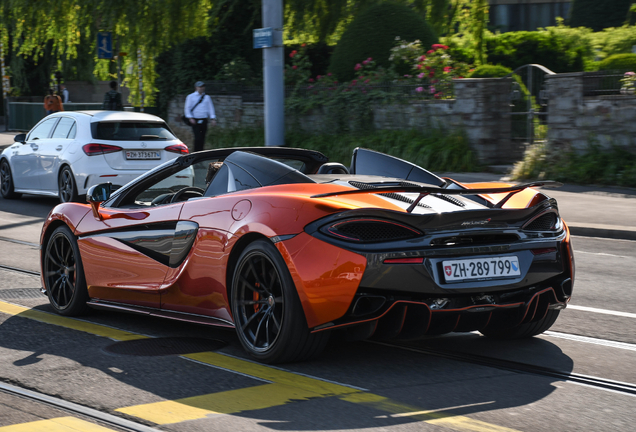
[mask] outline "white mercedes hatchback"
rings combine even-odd
[[[19,198],[23,194],[58,196],[61,202],[83,200],[87,190],[93,185],[108,182],[113,183],[113,189],[120,187],[163,162],[188,153],[188,148],[171,131],[165,122],[159,117],[143,113],[116,111],[66,111],[52,114],[44,118],[26,134],[19,134],[14,139],[15,143],[0,153],[0,192],[5,199]]]

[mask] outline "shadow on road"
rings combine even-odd
[[[459,416],[532,404],[552,393],[557,379],[507,371],[438,357],[366,341],[343,343],[334,340],[320,358],[310,362],[282,365],[285,370],[366,389],[373,398],[363,397],[358,401],[336,396],[301,400],[251,411],[248,396],[245,402],[245,410],[232,413],[236,417],[252,421],[272,430],[312,430],[357,429],[407,424],[441,416]],[[263,382],[225,370],[208,367],[173,356],[114,355],[104,349],[114,341],[86,333],[25,319],[16,314],[0,324],[0,352],[4,365],[0,372],[0,379],[106,411],[162,400],[172,400],[234,390],[263,386]],[[473,334],[458,334],[431,338],[408,344],[410,348],[443,349],[513,360],[550,367],[565,372],[573,371],[573,361],[554,344],[538,338],[515,341],[495,341]],[[229,344],[219,352],[245,358],[233,332],[190,324],[112,312],[96,312],[83,318],[91,322],[161,337],[202,337],[221,340]],[[395,405],[429,412],[412,415],[395,415]],[[48,305],[36,308],[50,312]]]

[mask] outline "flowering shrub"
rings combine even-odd
[[[300,51],[294,50],[288,55],[292,60],[291,65],[285,65],[285,84],[288,85],[300,86],[308,82],[311,76],[310,68],[312,67],[306,52],[306,44],[302,44]]]
[[[413,66],[424,53],[424,48],[422,45],[420,40],[416,40],[413,42],[402,42],[399,36],[395,37],[396,45],[391,49],[391,53],[389,59],[396,73],[400,76],[412,73]]]
[[[622,88],[620,89],[620,93],[623,94],[634,95],[636,92],[636,73],[632,71],[626,72],[621,80],[622,84]]]
[[[423,91],[427,91],[437,99],[445,99],[453,97],[452,90],[452,79],[457,78],[462,78],[469,72],[469,66],[461,62],[455,62],[448,53],[448,46],[440,44],[433,44],[429,50],[417,58],[413,68],[416,79],[429,85],[425,85]]]

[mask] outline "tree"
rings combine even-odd
[[[625,21],[629,11],[632,0],[607,0],[602,2],[597,0],[572,0],[570,21],[569,23],[571,27],[587,27],[599,32],[605,28],[622,26]]]
[[[112,0],[0,0],[0,26],[7,30],[4,42],[9,48],[11,64],[19,58],[37,65],[48,63],[49,71],[59,69],[83,78],[89,69],[103,79],[112,78],[112,68],[108,61],[95,59],[94,45],[98,31],[113,31],[115,52],[122,51],[129,53],[123,60],[124,71],[130,65],[133,71],[126,79],[131,85],[131,96],[138,100],[139,96],[137,81],[137,51],[140,47],[143,61],[144,88],[147,94],[152,93],[155,75],[154,68],[154,57],[173,45],[189,38],[203,35],[207,32],[208,11],[212,7],[211,0],[146,0],[140,1]],[[17,70],[13,69],[14,81],[21,82]],[[31,85],[25,85],[23,89],[32,92]],[[48,85],[48,80],[44,78],[44,86]]]

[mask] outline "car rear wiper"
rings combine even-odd
[[[437,187],[415,187],[411,186],[405,187],[379,187],[375,188],[348,190],[314,195],[310,198],[321,198],[342,195],[348,195],[366,193],[419,193],[418,197],[407,210],[409,213],[413,211],[422,198],[430,194],[461,195],[480,195],[484,194],[509,193],[505,197],[496,204],[494,208],[500,208],[515,194],[527,188],[540,186],[550,188],[555,188],[560,187],[564,184],[554,181],[543,181],[539,182],[526,183],[508,187],[502,187],[467,189],[445,189]]]
[[[140,140],[165,140],[168,138],[157,136],[159,135],[141,135],[140,138]]]

